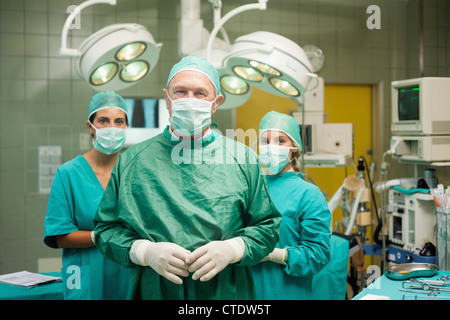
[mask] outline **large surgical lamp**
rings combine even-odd
[[[292,41],[275,33],[259,31],[244,36],[238,37],[233,45],[229,54],[223,61],[226,66],[226,70],[231,74],[236,75],[248,82],[253,86],[276,95],[293,98],[302,96],[306,90],[311,77],[316,76],[312,74],[312,67],[308,58],[302,48]]]
[[[117,4],[115,0],[89,0],[76,7],[68,17],[63,29],[61,44],[60,55],[65,56],[74,57],[74,67],[79,76],[88,82],[91,87],[97,91],[118,90],[128,87],[136,83],[142,79],[154,69],[159,57],[160,44],[156,44],[152,36],[145,27],[132,23],[110,25],[98,31],[89,37],[80,45],[79,49],[75,49],[67,48],[67,34],[69,27],[76,15],[80,13],[82,9],[88,6],[99,3],[107,3],[113,5]]]
[[[200,18],[200,0],[181,0],[181,6],[182,20],[180,26],[180,54],[182,55],[194,53],[209,60],[219,72],[222,92],[225,99],[219,108],[224,109],[233,108],[241,105],[249,99],[252,85],[262,90],[280,96],[296,99],[304,95],[310,80],[314,76],[310,62],[302,48],[290,40],[274,33],[260,31],[237,38],[234,44],[230,44],[223,26],[227,21],[238,14],[248,10],[267,10],[267,0],[258,0],[257,3],[247,4],[234,9],[220,18],[221,0],[208,0],[213,4],[214,12],[214,27],[209,35],[205,49],[202,37],[197,36],[206,34],[203,28],[203,24]],[[225,41],[219,42],[216,36],[220,31]]]

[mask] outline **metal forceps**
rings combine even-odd
[[[441,291],[445,291],[450,292],[450,282],[445,282],[447,281],[439,279],[437,280],[423,280],[411,279],[413,280],[409,280],[403,281],[402,286],[403,289],[410,289],[421,290],[430,291],[438,293]]]
[[[434,290],[428,291],[426,291],[421,288],[420,289],[418,288],[404,289],[406,288],[398,288],[398,290],[403,292],[410,293],[415,293],[417,298],[417,294],[425,294],[431,297],[435,297],[439,292],[433,291]]]

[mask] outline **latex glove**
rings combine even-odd
[[[176,244],[168,242],[152,242],[148,240],[138,240],[134,242],[130,251],[130,259],[136,264],[144,266],[149,266],[159,274],[175,284],[182,284],[182,279],[177,276],[187,277],[189,274],[188,269],[189,265],[185,261],[190,252],[191,251],[187,250]]]
[[[92,243],[93,243],[95,247],[96,244],[95,243],[95,235],[93,230],[90,234]]]
[[[193,280],[207,281],[211,279],[230,264],[240,261],[244,255],[245,247],[244,241],[239,236],[225,241],[213,241],[195,250],[187,257],[186,262],[189,266],[189,271],[194,273],[192,277]]]
[[[275,248],[270,254],[262,259],[261,262],[265,261],[269,261],[274,262],[279,264],[283,264],[286,262],[287,254],[287,249],[285,248],[281,249],[277,248]]]

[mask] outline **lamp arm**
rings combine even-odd
[[[245,11],[250,10],[257,9],[262,10],[266,10],[267,6],[266,5],[267,0],[258,0],[258,4],[249,4],[241,6],[227,13],[214,27],[208,39],[206,50],[206,57],[208,61],[211,61],[211,57],[212,45],[215,38],[218,32],[227,21],[234,16]]]
[[[214,12],[214,25],[218,24],[220,22],[221,18],[222,1],[220,0],[209,0],[212,4]],[[228,35],[226,31],[223,27],[223,24],[220,29],[220,33],[221,33],[223,39],[228,46],[230,45],[230,41]]]
[[[67,36],[70,24],[71,24],[75,17],[77,15],[85,8],[92,5],[102,3],[113,5],[116,5],[116,0],[88,0],[77,6],[74,9],[71,13],[67,18],[64,25],[62,32],[61,41],[61,45],[59,53],[61,56],[78,57],[82,54],[79,50],[71,48],[67,48]]]
[[[228,46],[230,46],[230,41],[228,35],[226,31],[223,27],[220,28],[220,32],[221,34],[223,39]]]

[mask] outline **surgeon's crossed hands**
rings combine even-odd
[[[238,262],[242,259],[245,249],[244,241],[239,236],[231,239],[222,241],[213,241],[191,252],[174,243],[166,242],[152,242],[148,240],[135,240],[130,251],[130,258],[134,263],[145,266],[149,266],[159,274],[175,284],[182,284],[182,279],[178,276],[187,277],[190,272],[194,272],[192,279],[194,280],[207,281],[211,279],[227,266],[232,263]]]

